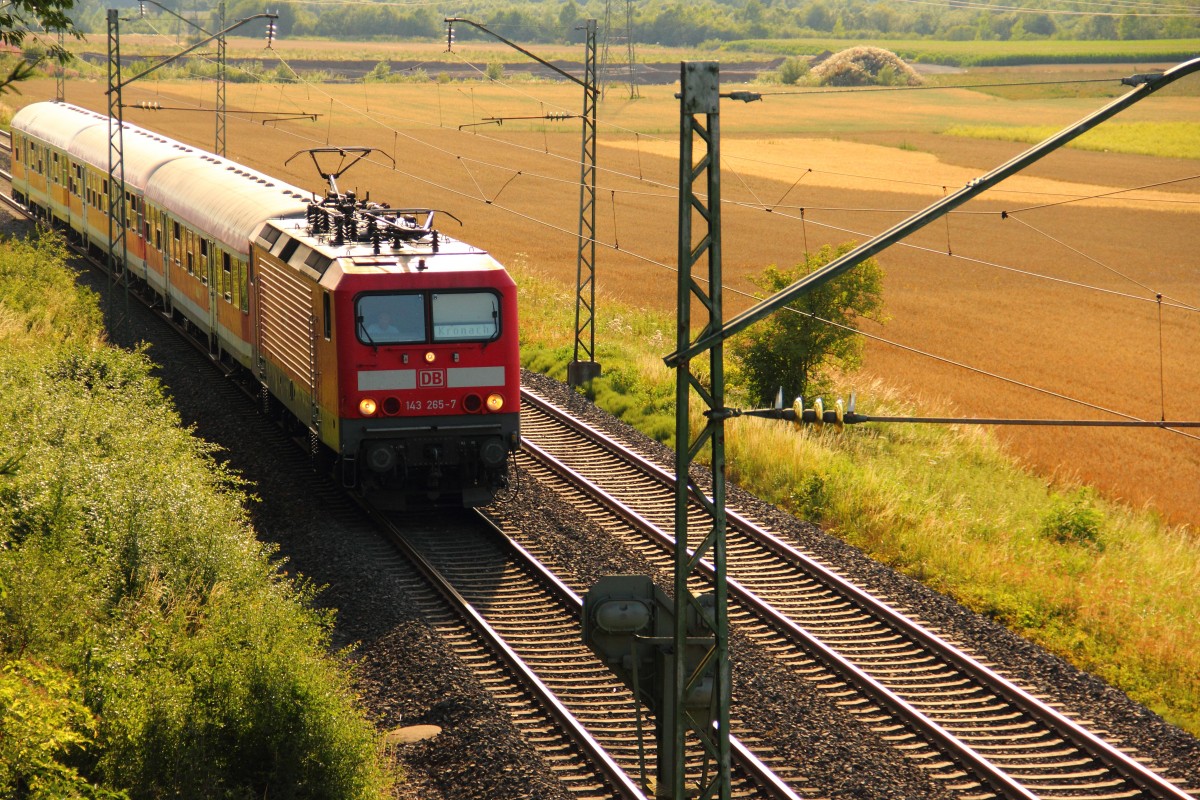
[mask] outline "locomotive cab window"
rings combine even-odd
[[[500,324],[499,313],[499,295],[489,291],[472,292],[432,293],[431,299],[434,342],[489,341],[498,337]]]
[[[426,319],[424,294],[419,293],[381,293],[364,295],[357,298],[355,311],[357,336],[360,341],[369,345],[413,343],[422,343],[426,341]]]

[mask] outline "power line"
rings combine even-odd
[[[889,346],[943,363],[957,367],[973,373],[1100,411],[1133,420],[1138,418],[1060,393],[976,367],[925,351],[861,330],[857,330],[860,335]],[[507,213],[574,238],[578,234],[565,228],[495,202],[466,193],[452,187],[368,158],[377,165],[391,170],[419,182],[465,198],[483,202]],[[1136,296],[1049,277],[962,256],[954,256],[971,262],[978,263],[1082,288],[1086,288],[1135,300],[1147,300]],[[622,253],[639,260],[672,272],[678,272],[677,268],[627,249],[619,249]],[[405,134],[410,140],[459,159],[465,158],[461,154],[420,140]],[[356,114],[364,116],[384,128],[399,132],[380,122],[368,112],[359,111],[343,101],[338,101],[347,109]],[[733,288],[727,290],[751,300],[759,299],[752,294]],[[318,140],[303,136],[297,132],[278,129],[287,135],[310,141]],[[865,234],[814,221],[814,224],[859,235]],[[613,245],[596,239],[595,244],[615,251],[618,249]],[[822,322],[851,330],[856,330],[830,321],[818,318]],[[938,251],[901,242],[907,246],[942,254]],[[1192,438],[1200,438],[1178,431],[1171,431]],[[291,66],[283,62],[295,75],[299,76]],[[337,100],[330,95],[321,91],[333,101]],[[1189,306],[1176,306],[1192,310],[1196,310]],[[785,213],[780,217],[789,218]],[[743,203],[751,208],[755,206]]]

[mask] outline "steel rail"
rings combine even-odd
[[[887,603],[875,597],[810,557],[781,541],[738,512],[727,509],[728,521],[761,543],[783,554],[828,588],[858,603],[862,608],[879,616],[899,631],[914,638],[978,680],[988,688],[1109,767],[1136,786],[1158,798],[1173,800],[1196,800],[1193,795],[1182,790],[1125,753],[1076,723],[936,634],[924,628]],[[805,642],[813,642],[817,653],[829,652],[832,665],[847,664],[850,675],[863,675],[865,692],[876,693],[891,705],[896,696],[897,708],[912,709],[914,723],[942,740],[958,742],[957,738],[826,646],[813,638],[733,580],[729,579],[730,590],[742,597],[747,604],[779,618]],[[607,435],[570,417],[534,392],[523,390],[523,401],[544,410],[575,429],[596,440],[665,486],[674,487],[675,477],[661,467]],[[674,548],[674,538],[613,497],[614,509],[629,523],[645,529],[666,545]],[[986,759],[965,745],[960,745],[973,754],[970,762],[978,762],[984,775],[1003,775],[1000,786],[1012,785],[1019,790],[1013,797],[1034,797]],[[547,453],[547,466],[574,476],[566,479],[591,487],[590,491],[606,496],[602,489]],[[545,453],[526,438],[522,447],[533,452]],[[705,569],[712,575],[712,565],[705,563]]]
[[[493,627],[420,552],[415,549],[383,513],[364,504],[363,508],[377,525],[388,533],[389,541],[396,546],[438,593],[457,609],[471,627],[486,640],[507,668],[517,675],[548,709],[552,716],[601,769],[622,800],[647,800],[646,796],[609,754],[590,734]],[[505,540],[511,541],[481,512],[476,511],[480,520]],[[542,568],[541,574],[566,591],[570,591]],[[537,561],[522,550],[523,556],[536,565]]]
[[[902,698],[786,617],[732,578],[727,578],[729,594],[775,627],[784,631],[815,657],[842,677],[848,679],[857,689],[888,708],[900,712],[899,716],[939,748],[952,751],[957,759],[976,774],[978,778],[1007,798],[1023,800],[1037,800],[1037,796],[1031,793],[985,758],[974,751]],[[549,469],[573,485],[583,487],[591,497],[604,505],[624,521],[651,536],[666,548],[673,549],[676,542],[671,535],[590,480],[526,439],[522,447]],[[698,572],[705,574],[710,580],[715,578],[715,570],[708,560],[700,558]]]
[[[735,737],[731,737],[731,745],[735,752],[735,757],[740,761],[739,765],[756,781],[761,785],[770,788],[775,796],[789,800],[802,800],[799,796],[789,787],[747,747]],[[583,599],[549,570],[518,542],[493,525],[496,534],[504,539],[506,544],[525,559],[527,567],[537,573],[539,577],[552,586],[559,592],[564,600],[569,600],[582,619],[583,611]]]

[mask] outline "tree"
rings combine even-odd
[[[67,14],[73,6],[75,0],[13,0],[0,9],[0,43],[20,50],[27,39],[41,40],[41,35],[33,33],[33,29],[40,29],[48,33],[65,32],[77,38],[82,37]],[[0,93],[7,91],[16,91],[14,84],[31,77],[40,61],[48,57],[62,65],[71,59],[71,55],[59,45],[56,37],[53,41],[44,43],[45,55],[33,61],[19,60],[7,76],[0,80]]]
[[[862,362],[863,340],[853,328],[860,317],[882,322],[882,269],[875,259],[868,259],[853,269],[811,291],[747,329],[745,335],[732,343],[732,351],[738,362],[746,387],[752,398],[769,402],[781,386],[787,397],[814,395],[828,390],[829,369],[835,367],[843,371],[855,370]],[[772,265],[753,283],[771,295],[851,250],[854,243],[845,243],[835,248],[829,244],[806,256],[805,262],[787,271]]]

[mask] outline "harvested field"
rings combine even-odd
[[[1200,162],[1062,149],[1003,187],[885,252],[887,324],[866,330],[885,339],[870,344],[865,368],[933,406],[981,416],[1058,417],[1103,416],[1094,406],[1145,419],[1200,419],[1200,293],[1195,252],[1200,241]],[[229,155],[308,189],[320,189],[308,159],[282,162],[301,148],[327,144],[374,145],[389,156],[346,175],[342,187],[360,186],[394,205],[446,208],[465,221],[456,233],[509,262],[520,258],[569,284],[575,280],[579,139],[577,122],[515,121],[478,125],[489,117],[532,116],[579,109],[577,90],[548,85],[405,84],[341,86],[230,85],[228,107],[260,113],[229,119]],[[958,90],[909,96],[785,98],[722,107],[724,262],[729,287],[749,293],[749,278],[768,264],[789,264],[824,243],[868,238],[1026,148],[1019,144],[939,136],[950,124],[1067,124],[1104,103],[1095,97],[1012,102],[975,92]],[[675,295],[678,105],[668,87],[644,89],[641,101],[611,100],[602,105],[599,153],[597,285],[603,293],[671,311]],[[1175,522],[1200,523],[1200,440],[1171,432],[1019,427],[999,432],[1013,453],[1044,474],[1080,478],[1136,506],[1149,502]],[[211,149],[212,114],[129,111],[126,119]],[[129,88],[125,101],[158,100],[166,105],[212,105],[212,84],[147,84]],[[1152,98],[1121,119],[1160,121],[1196,119],[1200,104],[1193,89]],[[103,110],[103,85],[81,82],[67,86],[70,101]],[[52,81],[23,85],[23,102],[52,96]],[[318,120],[261,123],[266,114],[319,113]],[[748,299],[727,296],[728,314],[745,307]],[[971,366],[970,370],[913,351]],[[597,330],[604,332],[602,299]]]

